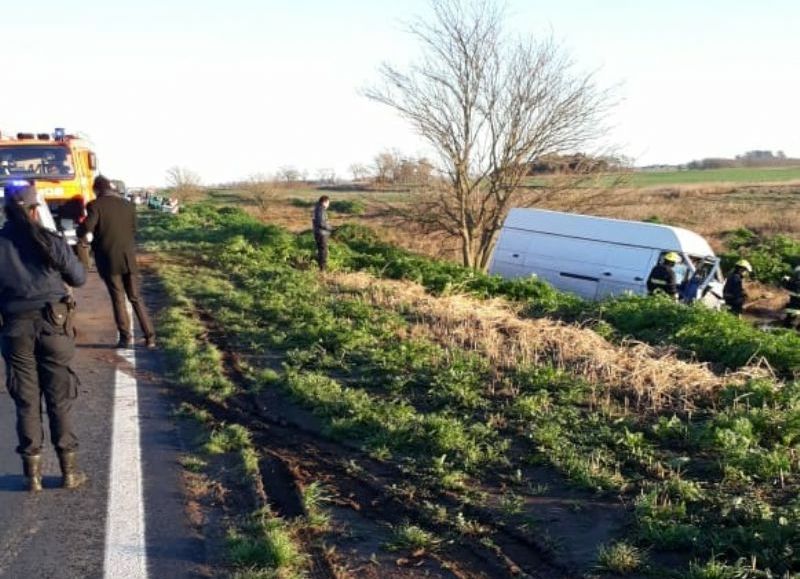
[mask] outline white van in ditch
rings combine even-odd
[[[647,279],[655,265],[669,252],[677,252],[683,259],[675,268],[683,301],[688,302],[699,300],[714,308],[721,308],[723,282],[718,259],[709,245],[700,235],[685,229],[652,223],[629,221],[534,209],[518,208],[510,211],[503,225],[488,272],[509,278],[535,275],[561,290],[577,294],[585,299],[597,300],[616,295],[626,294],[647,295]]]

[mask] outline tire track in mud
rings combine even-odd
[[[345,497],[349,506],[376,523],[391,526],[412,522],[439,535],[453,535],[452,526],[434,521],[409,499],[390,490],[409,476],[396,466],[374,460],[352,446],[332,441],[317,430],[276,415],[250,393],[230,400],[227,407],[199,398],[193,402],[205,406],[219,421],[240,423],[251,431],[254,440],[268,457],[262,461],[262,481],[270,504],[280,515],[305,512],[299,490],[309,479],[309,472],[316,479],[324,478],[327,485],[335,490],[338,497]],[[552,555],[533,539],[496,522],[488,510],[473,506],[465,510],[493,531],[489,545],[474,537],[462,535],[439,553],[424,553],[439,563],[442,576],[467,577],[498,577],[507,576],[552,579],[575,576],[572,571],[552,560]],[[223,331],[209,312],[198,309],[198,317],[207,328],[206,338],[222,353],[224,370],[231,381],[247,392],[248,380],[242,370],[238,355],[231,350]],[[306,536],[306,546],[313,559],[314,578],[339,577],[327,552]],[[454,510],[463,509],[464,505],[451,495],[420,485],[419,489],[427,498]],[[273,404],[295,406],[280,393],[272,391]],[[358,473],[347,465],[359,465]]]

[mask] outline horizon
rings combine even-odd
[[[428,148],[395,113],[359,95],[359,90],[378,81],[378,67],[383,60],[401,66],[413,60],[418,48],[403,30],[402,22],[428,12],[426,0],[404,3],[344,1],[333,6],[317,0],[308,0],[288,6],[251,0],[231,0],[223,7],[212,1],[176,0],[166,7],[153,0],[107,4],[94,0],[68,5],[46,0],[34,6],[17,4],[6,9],[7,22],[28,23],[9,27],[4,36],[13,56],[6,74],[20,90],[5,90],[0,131],[51,131],[57,126],[85,134],[94,142],[103,173],[135,186],[163,186],[168,168],[178,165],[199,173],[205,184],[241,181],[255,174],[272,174],[289,165],[314,175],[325,169],[347,179],[350,164],[368,164],[382,151],[396,149],[406,156],[430,156]],[[619,103],[611,115],[608,143],[619,153],[634,159],[637,167],[684,164],[705,158],[729,158],[753,150],[783,151],[787,157],[800,157],[800,137],[794,113],[795,73],[800,63],[800,40],[794,32],[800,22],[800,5],[784,0],[769,0],[763,3],[708,1],[701,6],[682,0],[664,6],[617,0],[600,5],[584,0],[571,0],[556,6],[509,0],[507,26],[511,32],[539,37],[551,34],[573,58],[579,71],[595,71],[599,86],[618,86]],[[42,39],[67,40],[72,57],[64,58],[53,43]]]

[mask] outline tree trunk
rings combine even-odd
[[[474,261],[471,244],[471,240],[468,232],[463,230],[461,234],[462,256],[462,262],[465,267],[473,267]]]

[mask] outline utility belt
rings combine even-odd
[[[75,313],[77,305],[75,299],[71,296],[66,296],[57,303],[48,302],[43,309],[43,317],[47,322],[56,327],[62,328],[67,336],[74,338],[77,334],[74,322]]]
[[[74,338],[77,334],[76,329],[74,324],[74,320],[77,303],[72,296],[66,296],[57,302],[47,302],[43,308],[11,314],[8,314],[4,317],[0,314],[0,329],[16,320],[31,320],[42,319],[57,328],[61,328],[67,336]]]

